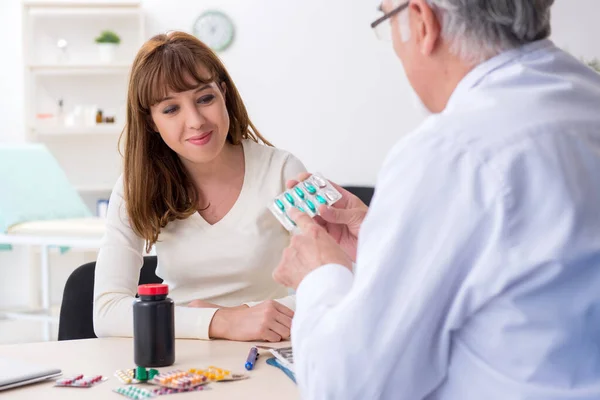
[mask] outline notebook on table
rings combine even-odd
[[[3,358],[0,358],[0,391],[33,383],[56,377],[61,375],[61,370],[31,363]]]

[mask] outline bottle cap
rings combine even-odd
[[[168,290],[168,284],[145,284],[138,286],[138,294],[141,296],[167,295],[169,291]]]

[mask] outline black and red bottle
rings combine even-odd
[[[174,308],[174,302],[168,297],[168,284],[147,284],[138,286],[138,297],[133,304],[134,328],[134,363],[140,367],[163,367],[172,365],[175,360]]]

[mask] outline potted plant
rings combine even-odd
[[[108,30],[104,30],[95,40],[98,47],[101,62],[106,63],[110,63],[114,61],[115,57],[116,50],[121,40],[119,36],[115,32]]]

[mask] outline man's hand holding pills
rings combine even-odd
[[[273,273],[273,278],[284,286],[296,289],[305,276],[315,269],[327,264],[336,264],[344,266],[352,271],[352,260],[328,232],[307,215],[295,209],[290,211],[290,216],[295,222],[300,230],[300,232],[292,237],[290,245],[285,249],[281,260],[278,266]]]
[[[346,252],[353,262],[356,260],[357,243],[359,230],[366,215],[369,207],[363,203],[358,197],[333,182],[329,181],[342,195],[342,198],[331,207],[323,205],[319,207],[319,216],[315,217],[315,221],[321,225],[329,234]],[[305,180],[312,175],[309,173],[302,173],[297,180],[291,180],[287,182],[286,187],[292,188],[300,182]]]

